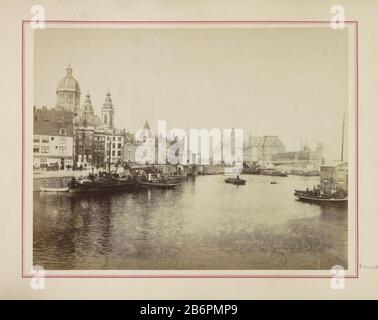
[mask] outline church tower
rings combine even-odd
[[[72,74],[72,69],[69,64],[66,69],[66,74],[64,78],[59,82],[56,92],[57,98],[56,108],[61,109],[68,111],[74,112],[75,116],[76,116],[79,110],[80,106],[80,88],[79,84]]]
[[[84,127],[94,127],[95,125],[95,117],[89,92],[87,92],[85,101],[82,107],[81,108],[78,121],[79,126]]]
[[[101,109],[101,117],[102,125],[104,128],[113,129],[114,127],[114,110],[111,98],[111,95],[108,89],[104,103]]]

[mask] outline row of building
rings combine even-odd
[[[137,147],[144,142],[143,139],[137,141],[133,134],[123,129],[116,129],[114,123],[115,111],[109,89],[106,93],[99,115],[95,114],[89,91],[85,96],[84,102],[81,106],[81,91],[79,83],[73,76],[73,71],[70,65],[66,68],[66,75],[58,84],[56,92],[56,104],[54,108],[41,107],[41,108],[34,107],[34,129],[33,144],[34,166],[38,168],[57,165],[61,168],[87,166],[94,166],[103,167],[109,163],[116,163],[122,161],[135,162],[135,155]],[[270,136],[256,137],[250,136],[243,145],[243,161],[249,163],[257,162],[262,165],[272,165],[279,166],[286,170],[296,168],[302,169],[304,168],[319,169],[323,156],[323,146],[319,143],[316,149],[312,151],[306,144],[301,150],[294,152],[286,152],[286,147],[277,136]],[[201,158],[200,154],[188,154],[187,159],[192,163],[197,161]],[[158,159],[158,138],[156,138],[155,163]],[[151,130],[147,120],[143,128],[147,130]],[[166,141],[168,147],[177,141]],[[210,154],[210,164],[213,158]]]
[[[121,162],[136,162],[136,150],[149,136],[143,136],[136,140],[134,134],[122,129],[117,129],[114,124],[115,112],[109,89],[105,95],[104,101],[100,111],[100,115],[95,114],[89,91],[85,96],[84,102],[81,106],[81,91],[79,83],[73,76],[73,71],[70,65],[66,69],[66,75],[58,84],[56,92],[56,104],[54,108],[40,107],[34,107],[33,136],[33,163],[35,168],[54,167],[64,168],[93,166],[98,167],[106,167],[109,163],[113,164]],[[150,126],[147,119],[142,129],[152,134]],[[158,159],[158,138],[155,138],[156,150],[153,158]],[[168,147],[177,141],[166,141]]]
[[[315,149],[310,148],[307,143],[298,150],[296,151],[286,151],[286,147],[282,142],[278,136],[268,136],[256,137],[250,136],[244,145],[244,149],[243,156],[244,162],[251,164],[256,163],[263,166],[274,166],[286,171],[299,170],[319,170],[320,166],[323,164],[324,160],[323,156],[324,148],[322,143],[318,143]]]
[[[67,66],[64,78],[59,82],[56,92],[57,102],[54,108],[44,107],[40,108],[34,107],[34,117],[33,150],[34,166],[39,168],[57,164],[61,168],[86,166],[90,165],[101,166],[108,162],[115,163],[128,157],[127,150],[136,148],[133,134],[116,128],[114,124],[114,109],[110,92],[107,92],[99,116],[95,114],[89,92],[85,95],[84,105],[80,105],[81,90],[78,82],[73,76],[71,66]]]

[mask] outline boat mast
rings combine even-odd
[[[109,168],[108,169],[109,175],[111,170],[111,168],[110,170],[111,164],[111,151],[112,141],[110,138],[109,149],[108,164]]]
[[[341,149],[341,162],[343,162],[344,148],[344,137],[345,121],[345,114],[344,112],[343,118],[342,133]]]

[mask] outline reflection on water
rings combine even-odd
[[[143,189],[137,192],[106,194],[34,194],[34,217],[33,262],[50,270],[106,269],[111,270],[147,269],[164,270],[227,270],[328,269],[337,264],[347,268],[347,208],[324,207],[295,200],[292,189],[311,187],[319,178],[293,176],[277,178],[278,184],[271,186],[269,176],[242,176],[248,181],[246,186],[225,185],[223,176],[203,176],[187,182],[172,190]]]

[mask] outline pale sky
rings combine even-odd
[[[34,52],[34,105],[54,107],[56,103],[56,88],[59,80],[64,78],[66,65],[70,62],[73,69],[73,75],[79,83],[82,92],[81,101],[83,105],[86,92],[90,92],[95,111],[99,112],[108,87],[111,93],[115,111],[115,124],[117,128],[133,131],[142,127],[147,118],[153,130],[157,127],[157,120],[166,120],[169,128],[241,128],[255,136],[268,135],[279,135],[288,152],[299,149],[301,139],[308,142],[311,147],[315,147],[317,142],[325,143],[327,159],[338,159],[340,151],[342,118],[348,107],[348,73],[347,30],[335,30],[327,28],[204,28],[190,29],[186,28],[94,29],[48,29],[35,31]]]

